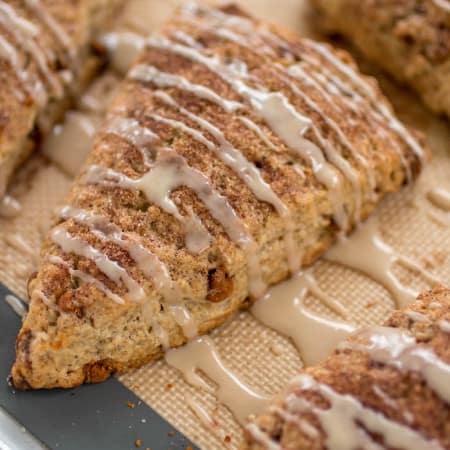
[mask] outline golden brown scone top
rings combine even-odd
[[[450,10],[449,1],[443,0],[312,0],[319,13],[319,24],[327,31],[344,34],[362,54],[390,73],[395,79],[408,84],[420,95],[425,103],[435,112],[450,115]]]
[[[69,51],[36,13],[33,7],[27,6],[25,1],[15,1],[0,2],[0,14],[2,19],[0,25],[0,34],[2,53],[0,60],[0,75],[1,79],[0,90],[0,156],[4,156],[23,143],[31,129],[38,110],[44,106],[44,97],[61,97],[62,93],[56,91],[64,86],[59,70],[68,69],[73,62],[69,56]],[[66,2],[43,1],[39,7],[60,24],[64,37],[70,38],[71,47],[76,48],[77,42],[81,38],[80,34],[86,25],[83,17],[86,13],[82,2]],[[42,94],[40,99],[33,94]],[[38,57],[42,61],[39,67]],[[43,84],[41,88],[33,86]],[[31,49],[37,50],[33,55]]]
[[[76,94],[86,78],[92,76],[94,61],[90,59],[92,37],[99,26],[107,16],[104,11],[111,10],[118,0],[84,0],[70,1],[48,0],[10,0],[0,2],[0,197],[3,196],[7,183],[15,168],[26,158],[33,148],[50,129],[53,123],[59,119],[71,101],[71,96]]]
[[[18,339],[17,360],[12,373],[16,387],[66,387],[107,377],[111,372],[138,366],[161,355],[164,347],[182,345],[193,331],[186,320],[201,334],[219,325],[256,295],[251,281],[269,285],[287,278],[294,267],[288,256],[297,256],[297,266],[309,264],[331,244],[339,231],[347,232],[367,216],[386,193],[396,191],[417,176],[426,157],[421,137],[401,126],[373,79],[362,76],[347,53],[335,51],[329,46],[299,39],[295,34],[252,18],[233,5],[218,10],[189,5],[148,41],[111,106],[103,129],[98,133],[90,156],[66,201],[70,208],[63,210],[42,251],[43,259],[39,272],[29,285],[31,307]],[[210,236],[206,246],[195,252],[188,248],[190,216],[204,228],[198,234]]]
[[[361,448],[450,449],[450,290],[442,287],[420,295],[416,301],[405,309],[394,312],[383,327],[375,327],[358,331],[344,343],[321,365],[307,369],[294,379],[286,391],[269,407],[268,412],[260,416],[247,429],[247,449],[258,449],[269,448],[310,449]]]

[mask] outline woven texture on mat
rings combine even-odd
[[[425,198],[426,192],[437,186],[450,190],[450,127],[424,110],[412,96],[383,80],[383,88],[395,105],[401,118],[425,132],[433,153],[433,159],[415,187],[389,197],[378,208],[376,215],[380,223],[379,228],[384,241],[400,253],[420,263],[445,283],[450,284],[450,267],[448,255],[450,246],[450,215],[433,207]],[[119,377],[121,381],[203,449],[212,450],[225,448],[237,449],[242,442],[242,431],[227,409],[218,403],[214,395],[188,385],[176,370],[160,361]],[[35,156],[18,175],[11,192],[23,204],[23,211],[16,219],[0,220],[0,280],[23,298],[26,292],[26,279],[37,263],[37,256],[43,235],[49,226],[54,208],[60,205],[71,180],[39,156]],[[289,340],[260,324],[248,312],[242,314],[211,334],[223,363],[253,388],[270,394],[278,392],[301,367],[301,357]],[[350,313],[349,321],[359,325],[381,323],[395,306],[391,296],[382,286],[362,274],[344,267],[320,260],[313,269],[321,288],[346,305]],[[284,0],[282,9],[276,0],[247,0],[240,2],[259,16],[282,22],[305,34],[304,4],[297,0]],[[420,275],[396,266],[394,272],[403,284],[421,290],[430,286]],[[171,10],[164,0],[138,0],[134,3],[138,9],[148,4],[153,8],[154,25]],[[217,424],[213,429],[204,427],[187,403],[186,398],[192,398],[208,412]],[[307,306],[329,317],[334,315],[312,297],[307,297]],[[25,244],[17,243],[17,236],[21,237]]]

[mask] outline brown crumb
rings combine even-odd
[[[173,388],[173,384],[169,383],[166,385],[167,390],[168,389],[169,390]]]
[[[135,446],[137,447],[141,447],[142,443],[142,440],[140,439],[136,439],[135,442]]]
[[[135,403],[131,401],[127,401],[127,406],[132,409],[133,409],[137,406],[136,405]]]
[[[188,446],[187,445],[186,450],[192,450],[194,449],[190,446]]]
[[[175,431],[170,431],[169,430],[168,435],[172,437],[173,436],[175,435]]]
[[[224,439],[224,442],[228,444],[231,442],[231,436],[227,435],[226,435]]]
[[[149,447],[147,447],[146,450],[151,450],[151,448]]]

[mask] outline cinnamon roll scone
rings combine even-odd
[[[319,13],[319,22],[327,31],[340,33],[346,37],[369,59],[376,63],[399,81],[407,84],[419,94],[427,106],[436,113],[446,114],[450,118],[450,2],[445,0],[311,0]]]
[[[350,337],[322,364],[305,370],[293,379],[286,391],[271,403],[267,411],[248,425],[246,430],[247,444],[245,448],[254,450],[271,449],[310,450],[329,449],[406,449],[425,450],[450,449],[450,290],[442,287],[420,295],[415,302],[403,310],[394,312],[384,325],[362,329]]]
[[[50,130],[52,125],[61,118],[65,110],[100,66],[101,58],[93,52],[91,45],[93,37],[119,4],[120,0],[82,0],[78,1],[48,0],[1,0],[0,6],[0,199],[4,195],[7,184],[14,170],[30,153],[36,145]]]
[[[361,75],[348,54],[254,19],[234,6],[215,9],[189,4],[155,35],[149,39],[112,104],[91,153],[42,249],[42,262],[37,276],[29,282],[30,310],[17,340],[17,358],[11,374],[16,388],[62,388],[106,379],[113,371],[136,367],[161,356],[166,348],[182,345],[187,340],[218,326],[237,311],[262,295],[268,285],[281,281],[322,254],[338,236],[365,219],[386,194],[398,190],[417,176],[427,155],[419,135],[400,124],[374,80]]]

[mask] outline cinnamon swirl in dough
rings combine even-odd
[[[445,114],[450,117],[450,0],[313,0],[319,13],[321,22],[326,30],[343,34],[367,57],[379,65],[399,81],[409,84],[422,98],[425,103],[435,112]]]
[[[42,250],[43,259],[37,276],[29,282],[30,308],[17,341],[17,357],[12,373],[14,385],[21,389],[64,387],[104,380],[114,371],[135,367],[160,357],[166,348],[178,346],[198,334],[211,330],[264,293],[266,286],[281,281],[322,254],[341,232],[347,232],[364,219],[387,193],[396,191],[417,176],[427,155],[417,134],[405,128],[396,118],[374,80],[361,75],[349,55],[252,18],[234,6],[216,9],[188,4],[157,34],[149,39],[112,104],[86,164],[75,183]]]
[[[61,116],[73,98],[93,75],[100,62],[99,58],[93,54],[90,46],[92,37],[101,24],[107,20],[118,0],[91,0],[71,1],[29,0],[8,0],[0,2],[0,199],[4,194],[7,184],[14,170],[29,154],[42,137]]]
[[[306,369],[295,378],[285,392],[270,405],[267,411],[247,427],[247,449],[299,449],[404,449],[450,449],[450,289],[437,288],[419,296],[418,300],[403,310],[394,312],[385,325],[364,329],[356,333],[345,342],[321,365]]]

